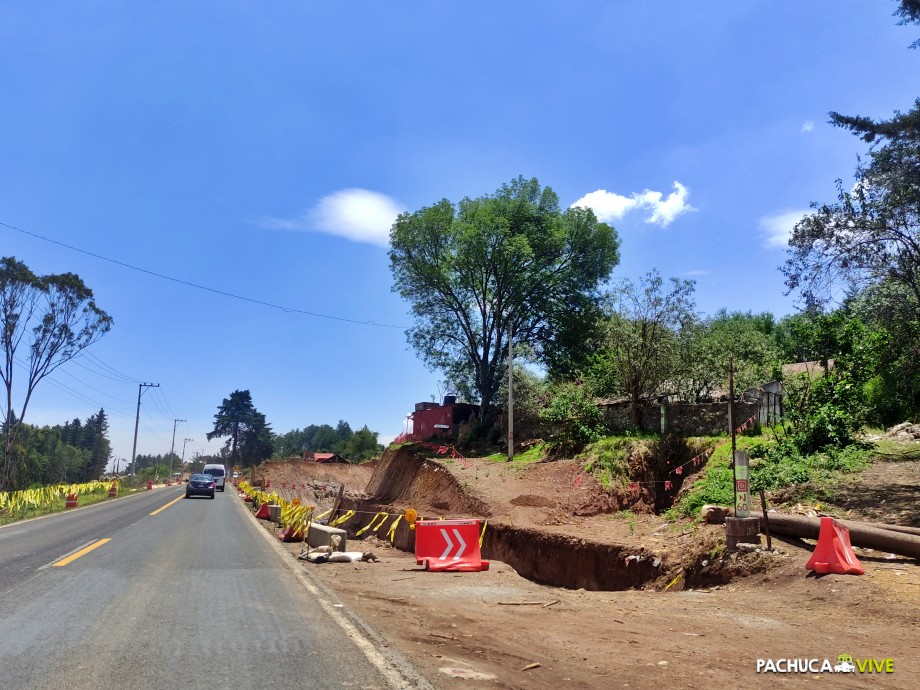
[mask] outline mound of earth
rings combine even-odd
[[[320,463],[310,460],[295,459],[282,461],[265,461],[255,469],[255,480],[269,480],[272,488],[280,493],[283,489],[290,494],[287,498],[300,497],[302,501],[305,496],[300,495],[312,484],[326,485],[337,490],[339,485],[345,485],[347,490],[358,493],[363,493],[374,471],[376,463],[355,464],[333,463]]]

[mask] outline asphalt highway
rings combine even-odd
[[[367,637],[360,622],[346,616],[326,591],[317,590],[268,540],[233,493],[218,494],[214,500],[203,498],[184,499],[182,486],[155,490],[52,516],[0,528],[0,688],[270,688],[365,688],[426,687],[424,681],[400,674],[379,638]]]

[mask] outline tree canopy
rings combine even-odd
[[[670,288],[666,290],[658,270],[652,270],[637,281],[623,280],[605,298],[606,317],[602,336],[592,361],[592,369],[599,384],[597,392],[602,395],[625,393],[629,395],[632,423],[637,426],[641,423],[641,397],[657,392],[661,385],[676,371],[677,335],[683,326],[694,318],[693,281],[672,278]]]
[[[526,344],[537,357],[545,362],[562,355],[576,340],[571,334],[585,331],[596,318],[599,286],[618,262],[619,239],[613,228],[598,221],[591,209],[573,208],[561,211],[557,195],[548,187],[541,188],[537,180],[520,177],[500,187],[495,193],[474,199],[465,198],[455,205],[446,199],[412,213],[401,214],[391,230],[389,255],[395,290],[410,303],[415,323],[407,332],[408,340],[427,365],[444,373],[449,383],[465,396],[480,402],[485,416],[492,405],[506,367],[509,330],[515,344]]]
[[[76,274],[70,273],[37,276],[23,263],[12,257],[5,257],[0,260],[0,334],[4,358],[0,377],[5,387],[5,397],[1,411],[5,426],[5,437],[3,463],[0,473],[0,490],[7,486],[10,478],[11,450],[21,429],[29,403],[38,384],[48,375],[91,345],[111,329],[112,318],[96,306],[92,292]],[[26,367],[25,382],[17,396],[14,391],[14,365],[22,347]],[[17,414],[14,409],[14,404],[20,408]]]
[[[897,115],[890,120],[877,122],[861,117],[848,117],[833,113],[832,122],[853,132],[874,143],[867,161],[859,161],[855,175],[856,183],[849,190],[838,180],[837,202],[828,204],[813,204],[814,212],[804,218],[795,226],[783,271],[788,292],[798,292],[807,305],[822,305],[838,296],[843,289],[859,290],[884,281],[897,282],[909,290],[914,303],[920,305],[920,98],[909,113]]]
[[[273,446],[273,435],[264,415],[254,407],[250,391],[236,390],[223,400],[214,419],[214,427],[207,435],[208,440],[226,437],[225,449],[231,463],[237,465],[252,466],[263,460],[271,457]]]

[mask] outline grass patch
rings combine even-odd
[[[542,460],[546,447],[546,443],[539,443],[533,445],[523,452],[517,453],[513,456],[513,463],[517,465],[531,464]],[[507,453],[494,453],[484,458],[493,462],[507,462]]]
[[[615,488],[626,488],[629,480],[629,462],[630,458],[640,445],[644,445],[643,440],[632,437],[621,437],[616,436],[603,438],[588,445],[582,455],[585,460],[585,471],[591,473],[606,491],[610,491]]]
[[[893,462],[916,461],[920,460],[920,446],[915,442],[905,441],[897,439],[885,438],[874,441],[875,453],[879,460]]]
[[[788,444],[777,444],[772,438],[764,436],[752,437],[741,436],[735,439],[738,450],[747,450],[751,456],[751,492],[786,490],[786,496],[802,500],[832,500],[835,490],[845,475],[863,471],[870,466],[874,450],[868,444],[854,444],[843,449],[828,448],[820,452],[808,455],[800,455]],[[711,457],[703,474],[677,504],[665,513],[668,519],[695,516],[703,505],[710,503],[732,507],[734,499],[730,443],[717,448]]]

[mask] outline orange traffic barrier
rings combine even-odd
[[[262,503],[259,507],[255,514],[255,517],[261,519],[268,519],[270,516],[268,505],[267,503]]]
[[[114,481],[108,491],[108,496],[111,497],[117,497],[118,493],[118,490],[117,485]]]
[[[424,565],[428,571],[453,571],[472,572],[489,570],[489,562],[481,559],[479,543],[479,520],[418,520],[415,524],[416,529],[415,554],[418,565]]]
[[[153,489],[153,482],[152,480],[148,480],[146,483],[146,490],[150,491],[151,490]]]
[[[304,531],[302,529],[291,526],[282,529],[279,533],[278,538],[284,542],[297,542],[304,541]]]
[[[65,508],[74,508],[78,506],[78,495],[73,493],[67,495],[65,501]]]
[[[818,542],[812,555],[806,564],[806,568],[820,574],[830,573],[843,574],[863,574],[864,570],[853,551],[850,541],[848,527],[831,517],[821,517],[820,529]]]

